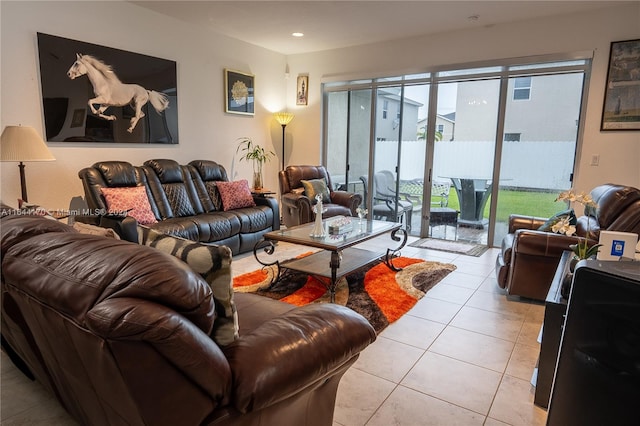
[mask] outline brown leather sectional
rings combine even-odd
[[[91,211],[107,211],[107,205],[100,191],[101,187],[121,187],[144,186],[153,212],[159,223],[146,225],[160,232],[204,243],[212,243],[229,246],[234,254],[252,251],[255,245],[266,232],[279,229],[280,223],[278,204],[274,198],[254,196],[255,207],[247,207],[223,212],[216,204],[214,188],[215,182],[228,181],[227,173],[223,166],[213,161],[201,160],[192,161],[187,165],[181,165],[174,160],[166,159],[147,160],[143,166],[135,166],[123,161],[102,161],[79,171],[79,176],[83,183],[86,202]]]
[[[356,361],[359,352],[376,339],[375,331],[363,317],[347,308],[332,304],[314,304],[299,308],[260,296],[238,293],[234,295],[240,324],[240,337],[225,347],[218,346],[208,335],[217,317],[209,285],[185,264],[156,249],[127,242],[79,233],[70,226],[47,218],[31,216],[9,216],[1,219],[2,278],[1,283],[3,344],[64,407],[82,425],[287,425],[330,426],[332,422],[337,387],[342,374]]]
[[[506,289],[508,294],[539,300],[545,300],[562,253],[578,241],[578,237],[589,237],[590,244],[596,244],[601,230],[628,232],[640,234],[640,190],[634,187],[611,184],[604,184],[593,189],[590,194],[598,205],[596,209],[586,207],[584,215],[578,218],[576,229],[576,237],[536,230],[548,219],[528,216],[510,215],[508,233],[503,240],[500,252],[496,260],[496,276],[499,287]]]

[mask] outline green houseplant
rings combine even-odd
[[[263,188],[263,176],[262,171],[264,163],[271,160],[271,158],[275,156],[274,152],[266,150],[258,144],[253,142],[251,138],[246,137],[238,138],[238,146],[236,152],[237,155],[239,151],[242,155],[238,160],[253,161],[253,187],[255,190],[259,190]]]

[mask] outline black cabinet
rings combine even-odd
[[[564,327],[546,423],[551,426],[592,425],[639,425],[640,419],[640,262],[620,262],[589,260],[579,262],[575,271]]]
[[[562,283],[569,271],[569,263],[574,254],[569,251],[565,251],[561,258],[545,301],[545,312],[542,333],[542,338],[537,369],[537,376],[534,403],[539,406],[544,408],[548,407],[559,348],[562,334],[562,330],[567,306],[567,300],[562,297],[561,293]]]

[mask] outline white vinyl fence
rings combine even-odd
[[[536,189],[543,189],[556,191],[570,188],[569,178],[573,168],[575,141],[538,141],[536,142],[505,142],[501,164],[501,186]],[[468,177],[491,178],[493,169],[494,141],[437,141],[435,145],[433,180],[444,180],[449,177]],[[401,155],[401,179],[423,179],[424,172],[425,141],[403,141]],[[377,141],[376,146],[375,170],[394,170],[398,148],[397,141]]]

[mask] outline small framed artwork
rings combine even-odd
[[[640,130],[640,92],[640,39],[612,42],[610,52],[601,126],[601,131],[618,130]]]
[[[297,78],[297,92],[296,105],[308,105],[308,89],[309,79],[308,75],[299,75]]]
[[[255,77],[254,75],[232,70],[224,69],[225,98],[225,112],[229,113],[254,116],[254,105]]]

